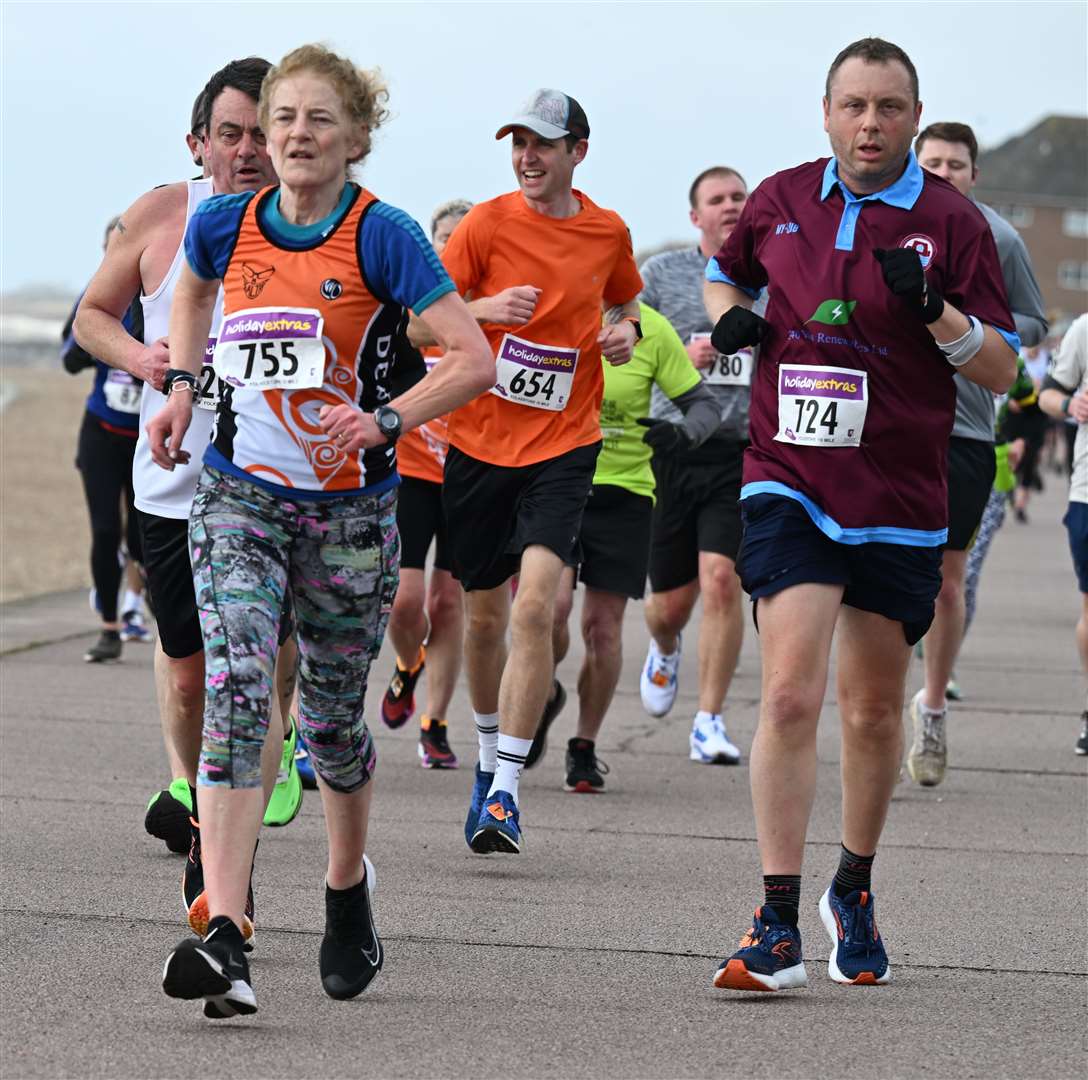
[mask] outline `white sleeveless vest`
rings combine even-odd
[[[167,398],[146,383],[142,393],[138,438],[133,461],[133,483],[136,507],[143,512],[161,517],[180,519],[188,518],[202,464],[203,456],[212,434],[214,412],[199,407],[193,409],[192,420],[182,446],[191,455],[188,464],[176,466],[171,473],[152,462],[146,428],[148,422],[161,409]],[[144,343],[148,344],[168,335],[170,311],[174,290],[185,260],[184,235],[165,278],[153,294],[140,296],[144,320]],[[188,180],[187,225],[197,206],[213,194],[211,179]],[[211,332],[212,337],[217,337],[222,316],[222,291],[216,301]]]

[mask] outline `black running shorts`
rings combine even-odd
[[[192,569],[189,556],[187,519],[173,519],[138,511],[149,602],[156,621],[160,644],[165,654],[173,659],[183,659],[203,651],[203,642],[196,606]]]
[[[401,543],[400,568],[423,570],[433,540],[435,544],[434,568],[449,571],[451,567],[448,545],[448,536],[442,504],[442,484],[413,477],[403,477],[398,490],[397,522]]]
[[[569,566],[581,562],[578,536],[600,446],[598,442],[528,466],[504,467],[477,460],[451,446],[446,459],[442,496],[447,522],[452,524],[449,535],[452,569],[466,591],[497,588],[518,572],[522,551],[535,544],[550,548]]]
[[[770,596],[796,584],[817,583],[846,586],[842,603],[855,608],[876,613],[902,623],[907,642],[912,646],[925,635],[933,619],[937,594],[941,586],[941,548],[870,542],[852,546],[831,540],[815,525],[802,505],[792,498],[763,493],[743,500],[744,538],[736,565],[743,589],[755,600]]]
[[[656,483],[656,504],[653,516],[653,533],[649,569],[650,582],[653,592],[664,592],[684,586],[698,579],[700,552],[714,552],[735,560],[740,547],[742,528],[739,500],[744,450],[747,444],[714,439],[691,455],[655,455],[652,462]]]
[[[653,499],[614,485],[595,485],[591,488],[583,517],[579,538],[583,556],[576,577],[587,587],[636,599],[644,597],[650,549]]]
[[[946,549],[956,551],[967,551],[974,541],[995,480],[996,462],[994,443],[953,436],[949,442],[948,469],[949,521]]]

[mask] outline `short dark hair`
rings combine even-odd
[[[917,70],[905,51],[897,45],[879,38],[870,37],[861,39],[847,46],[836,56],[829,69],[825,85],[825,97],[830,100],[831,93],[831,83],[836,72],[847,59],[858,58],[869,64],[886,64],[897,61],[907,69],[915,103],[919,100],[919,86]]]
[[[972,167],[976,166],[978,151],[978,144],[977,139],[971,127],[961,122],[937,122],[928,126],[920,132],[915,141],[915,153],[920,154],[923,143],[929,138],[966,145],[968,150]]]
[[[204,106],[205,96],[203,89],[197,96],[193,104],[191,115],[190,134],[196,137],[200,137],[206,132],[206,126],[204,112],[205,112]]]
[[[735,169],[725,166],[714,166],[704,170],[696,176],[689,189],[689,201],[692,209],[696,208],[698,190],[703,181],[712,178],[727,178],[731,176],[739,180],[747,191],[747,184],[743,176]]]
[[[229,88],[236,89],[250,97],[255,103],[259,102],[261,86],[265,76],[272,66],[270,62],[262,58],[252,56],[232,61],[213,75],[205,86],[202,92],[203,102],[202,118],[205,132],[210,130],[212,109],[215,101],[223,91]]]

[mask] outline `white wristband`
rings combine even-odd
[[[970,324],[968,331],[958,339],[947,344],[938,342],[938,346],[944,354],[949,363],[955,368],[961,367],[973,358],[980,350],[984,342],[984,330],[982,324],[975,316],[967,315]]]

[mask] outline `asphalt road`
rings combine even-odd
[[[5,1077],[798,1077],[1082,1077],[1086,1064],[1086,762],[1072,753],[1083,694],[1071,635],[1079,605],[1063,530],[1061,482],[1053,478],[1028,527],[1008,521],[986,566],[979,616],[958,668],[968,698],[951,712],[949,777],[937,790],[900,785],[875,869],[874,887],[895,981],[883,988],[839,988],[826,975],[827,942],[815,908],[837,858],[839,744],[834,700],[828,700],[819,738],[820,782],[806,858],[801,922],[811,987],[778,996],[716,992],[709,982],[719,959],[733,950],[761,894],[746,767],[707,767],[688,762],[686,736],[694,704],[694,634],[684,659],[679,703],[665,721],[644,716],[636,687],[646,639],[639,605],[631,605],[626,624],[627,667],[598,751],[611,767],[605,796],[564,794],[561,748],[573,728],[573,704],[555,724],[550,752],[521,783],[527,850],[521,857],[473,856],[461,836],[472,773],[420,770],[412,731],[378,728],[379,764],[369,852],[377,867],[376,920],[387,949],[386,968],[361,999],[341,1004],[324,997],[316,971],[322,921],[323,830],[318,799],[310,795],[293,825],[263,834],[256,871],[258,943],[250,963],[260,1011],[250,1019],[209,1024],[195,1005],[165,998],[159,984],[163,959],[184,932],[178,885],[181,863],[141,830],[146,799],[166,782],[147,646],[129,646],[119,665],[92,667],[80,660],[92,637],[84,594],[66,594],[0,607],[0,869],[0,1072]],[[749,748],[758,704],[758,642],[749,631],[727,713],[731,735]],[[452,742],[470,766],[474,743],[467,704],[460,691],[451,714]],[[374,672],[371,715],[391,664],[386,652]],[[577,642],[559,674],[572,687],[581,653]]]

